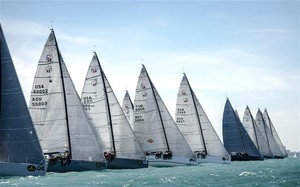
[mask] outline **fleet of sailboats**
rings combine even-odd
[[[182,78],[177,96],[175,122],[151,80],[145,67],[143,64],[138,80],[133,104],[127,89],[121,106],[101,66],[95,51],[89,66],[80,98],[76,90],[59,49],[55,35],[52,28],[40,57],[34,79],[28,109],[8,47],[0,24],[1,67],[0,65],[1,79],[0,85],[1,89],[0,101],[1,109],[0,138],[0,176],[12,176],[45,175],[46,171],[51,172],[61,172],[112,169],[130,169],[145,168],[149,166],[160,167],[167,167],[187,165],[195,165],[207,162],[216,163],[229,163],[233,161],[263,160],[267,158],[282,158],[287,157],[287,152],[278,135],[266,109],[263,114],[259,109],[254,120],[248,105],[245,110],[242,123],[237,112],[233,108],[227,97],[223,114],[223,145],[191,86],[185,73]]]
[[[27,106],[19,80],[5,39],[1,24],[0,25],[0,51],[1,61],[0,70],[1,74],[0,88],[1,86],[0,103],[0,118],[0,176],[26,176],[31,175],[35,176],[40,175],[45,175],[47,169],[47,165],[44,159],[41,147]]]
[[[177,125],[179,129],[185,138],[197,158],[198,163],[208,162],[217,163],[230,163],[230,157],[214,129],[202,107],[190,85],[188,80],[186,74],[184,74],[181,82],[177,97],[176,110],[176,119]]]
[[[94,55],[88,69],[82,92],[81,100],[86,113],[97,135],[97,139],[102,145],[101,149],[108,162],[108,169],[131,169],[148,167],[148,163],[146,159],[145,154],[136,138],[130,125],[110,85],[100,64],[97,54],[94,51]]]
[[[148,74],[144,65],[142,67],[138,80],[134,102],[134,131],[143,149],[146,153],[150,166],[155,166],[162,167],[167,166],[196,165],[196,160],[192,151],[183,136],[180,132],[173,119],[158,93]]]
[[[101,152],[101,148],[100,143],[97,139],[94,130],[89,122],[78,95],[72,81],[59,49],[53,29],[52,29],[40,57],[33,83],[30,100],[29,108],[43,151],[48,159],[48,171],[59,172],[97,170],[101,170],[107,167],[105,159]]]
[[[224,109],[223,118],[223,142],[226,149],[229,153],[231,156],[231,160],[234,161],[239,161],[258,160],[262,160],[264,159],[251,139],[248,134],[241,122],[237,114],[234,110],[228,98],[227,98]]]

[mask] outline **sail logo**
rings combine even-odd
[[[142,89],[146,89],[146,84],[145,83],[141,83],[141,87]]]
[[[50,54],[49,53],[46,57],[46,61],[48,62],[52,62],[52,55]]]
[[[98,70],[98,68],[96,67],[92,67],[91,69],[91,73],[96,73]]]
[[[144,97],[147,97],[147,92],[145,92],[141,95]]]
[[[189,101],[188,98],[184,98],[183,100],[185,103]]]
[[[125,108],[128,109],[129,107],[129,105],[127,104],[125,104]]]
[[[182,95],[186,95],[186,91],[184,90],[181,91]]]
[[[33,165],[28,165],[27,168],[27,170],[32,172],[36,170],[36,167]]]
[[[45,67],[46,73],[50,73],[52,70],[52,66],[47,66]]]
[[[91,82],[92,86],[96,86],[98,83],[97,79],[93,79]]]
[[[155,141],[152,139],[148,139],[147,142],[149,143],[153,143]]]

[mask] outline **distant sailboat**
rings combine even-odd
[[[54,32],[51,28],[51,32],[42,52],[37,68],[31,93],[30,104],[30,111],[44,153],[48,158],[48,171],[59,172],[77,171],[100,170],[107,168],[104,156],[101,153],[101,147],[96,138],[96,135],[88,120],[81,104],[80,100],[58,47]]]
[[[243,121],[242,123],[248,134],[259,151],[264,157],[265,158],[273,158],[273,155],[266,141],[261,132],[254,119],[248,106],[247,106],[245,111],[244,114]]]
[[[145,154],[136,138],[130,125],[104,73],[96,53],[95,52],[88,69],[82,93],[82,97],[81,101],[89,119],[97,135],[98,140],[102,143],[102,150],[103,150],[108,162],[108,169],[127,169],[144,168],[148,167]]]
[[[279,148],[281,152],[284,157],[287,157],[288,155],[284,146],[281,141],[279,136],[270,118],[266,109],[265,108],[263,115],[263,117],[268,127],[270,128],[271,134],[274,138],[274,139],[279,147]]]
[[[144,65],[143,64],[139,77],[136,89],[134,104],[134,131],[143,148],[146,153],[150,166],[164,167],[165,166],[193,165],[197,164],[193,153],[183,136],[180,132],[166,107],[153,84],[148,74]]]
[[[281,153],[280,149],[271,133],[271,131],[269,127],[266,123],[263,117],[263,115],[259,108],[256,115],[256,124],[257,124],[265,139],[273,154],[273,157],[276,158],[284,158],[283,154]]]
[[[45,175],[47,168],[34,126],[29,112],[17,74],[11,57],[1,25],[0,26],[0,55],[1,59],[0,72],[1,72],[0,77],[1,78],[0,85],[1,90],[0,99],[0,166],[0,176],[26,176],[33,175],[31,176]]]
[[[176,119],[177,125],[179,129],[185,138],[192,150],[195,154],[197,158],[198,163],[208,162],[217,163],[230,163],[230,157],[214,129],[202,107],[191,87],[185,73],[182,79],[177,97],[176,110]]]
[[[252,141],[242,124],[237,114],[232,107],[230,102],[228,98],[227,97],[226,103],[224,108],[223,119],[223,138],[224,146],[231,156],[231,160],[234,161],[238,161],[259,160],[263,160],[263,156],[259,153],[258,149]]]
[[[126,90],[125,96],[124,97],[122,106],[123,112],[124,112],[126,117],[129,122],[129,123],[133,129],[133,123],[134,121],[133,116],[134,106],[129,95],[128,91]]]

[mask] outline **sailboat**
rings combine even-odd
[[[271,150],[273,154],[273,158],[284,158],[284,156],[280,150],[280,149],[271,133],[271,131],[268,125],[267,125],[265,120],[264,120],[262,112],[258,109],[255,120],[257,125],[262,133],[263,136]]]
[[[108,162],[108,169],[129,169],[144,168],[148,167],[148,163],[145,154],[136,138],[130,125],[105,75],[95,51],[94,55],[90,64],[88,70],[84,84],[81,101],[88,117],[97,135],[98,141],[102,143],[102,150]]]
[[[264,159],[244,128],[237,114],[232,107],[232,106],[228,98],[227,98],[224,109],[223,118],[223,138],[224,146],[231,156],[231,160],[234,161],[241,161],[258,160],[262,160]]]
[[[247,105],[245,112],[244,111],[243,121],[242,123],[248,134],[259,151],[264,157],[265,158],[273,158],[273,155],[270,148],[267,143],[255,121],[248,106]]]
[[[26,176],[33,175],[31,176],[46,175],[47,166],[43,156],[42,150],[38,140],[37,136],[23,93],[10,53],[6,41],[1,24],[0,25],[0,58],[1,56],[0,75],[1,80],[0,83],[1,92],[0,99],[0,141],[0,176]]]
[[[265,121],[267,126],[270,128],[271,134],[273,137],[275,141],[279,147],[279,148],[281,152],[284,157],[287,157],[288,155],[284,146],[281,141],[279,136],[270,118],[266,109],[265,108],[263,115],[263,117]]]
[[[187,165],[196,165],[197,163],[194,154],[176,125],[173,119],[154,86],[148,74],[144,65],[142,67],[137,84],[134,102],[134,131],[143,149],[146,153],[150,166],[163,167]]]
[[[133,128],[133,116],[134,106],[132,102],[129,94],[127,90],[126,89],[125,97],[124,95],[122,106],[123,111],[132,128]]]
[[[101,152],[101,148],[100,143],[96,140],[96,135],[88,120],[80,100],[58,47],[53,28],[44,47],[43,51],[39,60],[32,88],[29,107],[34,124],[44,153],[48,160],[48,172],[55,172],[84,171],[93,170],[101,170],[107,167],[105,159]]]
[[[187,78],[186,74],[184,74],[181,82],[177,97],[176,110],[176,122],[179,129],[185,138],[187,142],[196,156],[198,163],[208,162],[215,163],[230,163],[230,157],[214,129],[205,112],[192,89]]]

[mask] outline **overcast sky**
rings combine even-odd
[[[0,18],[3,30],[27,101],[29,100],[33,79],[41,52],[50,33],[50,27],[54,28],[60,50],[78,92],[80,96],[84,80],[94,49],[98,54],[101,64],[114,91],[121,104],[127,88],[133,100],[138,77],[141,69],[141,64],[144,64],[153,82],[172,115],[175,116],[176,98],[183,72],[185,72],[195,93],[222,140],[222,116],[227,96],[242,118],[247,104],[255,118],[257,110],[267,108],[272,121],[284,145],[292,151],[300,151],[300,119],[299,115],[300,59],[299,54],[300,36],[300,4],[298,0],[232,1],[219,0],[211,1],[100,1],[90,0],[86,1],[56,0],[51,1],[25,0],[0,0]]]

